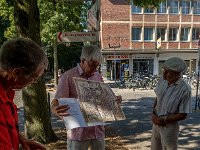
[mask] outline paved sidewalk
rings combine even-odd
[[[138,90],[134,91],[129,89],[119,89],[114,87],[112,88],[116,95],[122,94],[123,100],[121,105],[127,119],[122,121],[110,122],[107,126],[112,129],[115,134],[122,137],[122,142],[131,150],[139,149],[142,150],[150,150],[150,141],[152,124],[150,120],[151,113],[153,102],[155,95],[153,90]],[[200,150],[200,121],[199,116],[200,116],[199,112],[194,112],[189,115],[187,119],[181,122],[181,127],[179,139],[179,150]],[[20,108],[19,115],[19,126],[21,131],[23,131],[23,121],[24,123],[23,114],[23,108],[21,103],[17,99],[17,104]],[[56,117],[52,116],[52,124],[53,128],[64,128],[63,122]],[[192,93],[193,104],[194,108],[195,96],[195,90],[194,89]],[[54,93],[55,92],[51,92],[51,99]],[[112,87],[113,81],[112,83],[108,82]]]

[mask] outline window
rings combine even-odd
[[[166,29],[164,28],[157,28],[157,38],[158,40],[161,36],[161,40],[164,41],[165,41],[165,37]]]
[[[192,33],[192,40],[198,40],[199,39],[200,29],[198,28],[193,28]]]
[[[166,2],[161,2],[159,5],[158,10],[157,8],[157,13],[166,13],[167,7],[166,3],[167,4]]]
[[[154,13],[154,9],[152,8],[144,8],[144,13]]]
[[[200,14],[200,1],[195,1],[193,2],[193,6],[194,12],[192,13],[196,14]]]
[[[190,12],[190,1],[184,0],[182,2],[182,14],[189,14]]]
[[[189,32],[189,28],[181,28],[181,32],[180,39],[182,41],[188,41]]]
[[[170,28],[169,31],[169,41],[177,41],[177,35],[178,29],[176,28]]]
[[[171,0],[169,3],[170,9],[170,13],[175,14],[179,13],[179,1]]]
[[[141,28],[132,28],[132,40],[141,40]]]
[[[144,28],[144,40],[148,41],[152,41],[153,39],[153,28]]]
[[[141,7],[137,7],[139,6],[132,5],[132,13],[141,13]]]

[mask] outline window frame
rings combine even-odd
[[[166,41],[166,30],[168,29],[159,27],[157,29],[157,39],[161,37],[161,41]],[[161,32],[161,36],[158,36],[158,30],[160,30]],[[162,31],[161,30],[164,29],[164,35],[162,35]],[[165,39],[162,38],[163,36],[164,38]]]
[[[142,12],[142,8],[134,5],[133,3],[131,6],[131,10],[132,14],[141,14]],[[132,11],[134,10],[134,7],[136,11]],[[140,8],[140,12],[138,11]]]
[[[169,28],[168,41],[173,42],[177,42],[178,40],[178,28],[173,28]],[[170,38],[171,33],[170,35],[170,30],[173,30],[175,29],[176,29],[176,36],[174,41],[174,37],[173,39]],[[172,31],[173,33],[171,34],[174,35],[174,33],[174,31]],[[174,36],[171,36],[171,38],[172,37]]]
[[[189,43],[189,40],[190,28],[181,28],[180,39],[180,41],[188,41]],[[186,36],[186,32],[187,30],[187,34]],[[185,38],[187,35],[187,39]]]
[[[199,35],[200,35],[200,28],[194,28],[192,29],[192,41],[198,41],[199,40]],[[196,37],[196,38],[193,38],[193,37]],[[197,31],[198,30],[198,31]],[[194,33],[195,32],[195,33]],[[194,34],[195,34],[195,35]],[[194,36],[193,35],[194,35]]]
[[[167,1],[162,2],[160,3],[158,8],[157,9],[157,13],[159,14],[163,14],[167,13]],[[162,10],[165,9],[165,12]],[[161,10],[160,12],[158,11]],[[164,8],[164,6],[165,6],[165,7]]]
[[[155,13],[155,9],[153,8],[144,8],[144,14],[154,14]],[[148,12],[148,10],[151,11],[152,9],[152,12]]]
[[[180,4],[178,0],[173,0],[169,1],[169,7],[170,5],[169,14],[179,14],[180,12]],[[173,5],[176,1],[178,6],[176,7],[171,5],[172,3]],[[174,11],[175,9],[176,8],[177,8],[177,12],[173,11],[172,13],[172,7]],[[174,3],[173,4],[173,2],[174,2]]]
[[[181,13],[186,15],[189,14],[191,14],[191,1],[186,0],[182,0],[181,3],[182,10]],[[189,7],[186,7],[186,4],[184,8],[183,6],[183,3],[185,2],[185,5],[187,1],[189,3]],[[183,12],[183,10],[187,10],[189,12],[187,13],[185,12],[187,11]]]
[[[144,30],[144,41],[154,41],[154,28],[152,27],[145,27]],[[152,29],[152,39],[148,38],[150,37],[149,34],[150,36],[149,30],[146,34],[146,30],[148,29]],[[147,34],[147,38],[146,40],[146,36]]]
[[[196,0],[194,0],[193,3],[193,14],[196,15],[200,15],[200,1]],[[195,3],[196,1],[196,5]],[[196,8],[195,9],[195,7],[196,7]],[[196,12],[196,13],[195,14],[195,12]]]
[[[132,41],[141,41],[142,40],[142,28],[141,27],[132,27]],[[136,32],[136,34],[134,34],[134,30],[138,29],[141,30],[139,32]],[[135,39],[135,40],[134,37],[140,37]],[[134,36],[134,35],[136,35]]]

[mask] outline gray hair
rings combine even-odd
[[[26,70],[26,74],[30,74],[34,73],[39,66],[41,66],[45,68],[47,68],[48,64],[48,60],[46,55],[39,45],[38,45],[34,42],[31,40],[23,38],[16,38],[7,41],[3,44],[0,50],[0,69],[3,70],[7,71],[11,69],[18,68],[23,68]]]
[[[89,60],[93,60],[97,61],[101,63],[102,59],[102,55],[100,49],[97,45],[92,45],[88,46],[84,46],[82,49],[81,57],[79,58]]]

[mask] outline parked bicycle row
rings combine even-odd
[[[119,87],[117,88],[123,88],[132,89],[134,90],[138,88],[148,89],[152,89],[155,88],[156,85],[159,79],[159,76],[155,75],[148,75],[150,76],[135,74],[131,76],[130,76],[127,78],[121,78],[120,80],[116,81],[117,86]]]
[[[157,75],[145,75],[135,74],[126,78],[122,77],[121,79],[116,81],[116,85],[121,89],[134,89],[132,90],[139,89],[153,89],[155,88],[158,81],[160,77]],[[184,80],[190,85],[192,89],[196,89],[197,87],[197,74],[193,73],[192,76],[187,75],[189,74],[184,74],[183,77]]]

